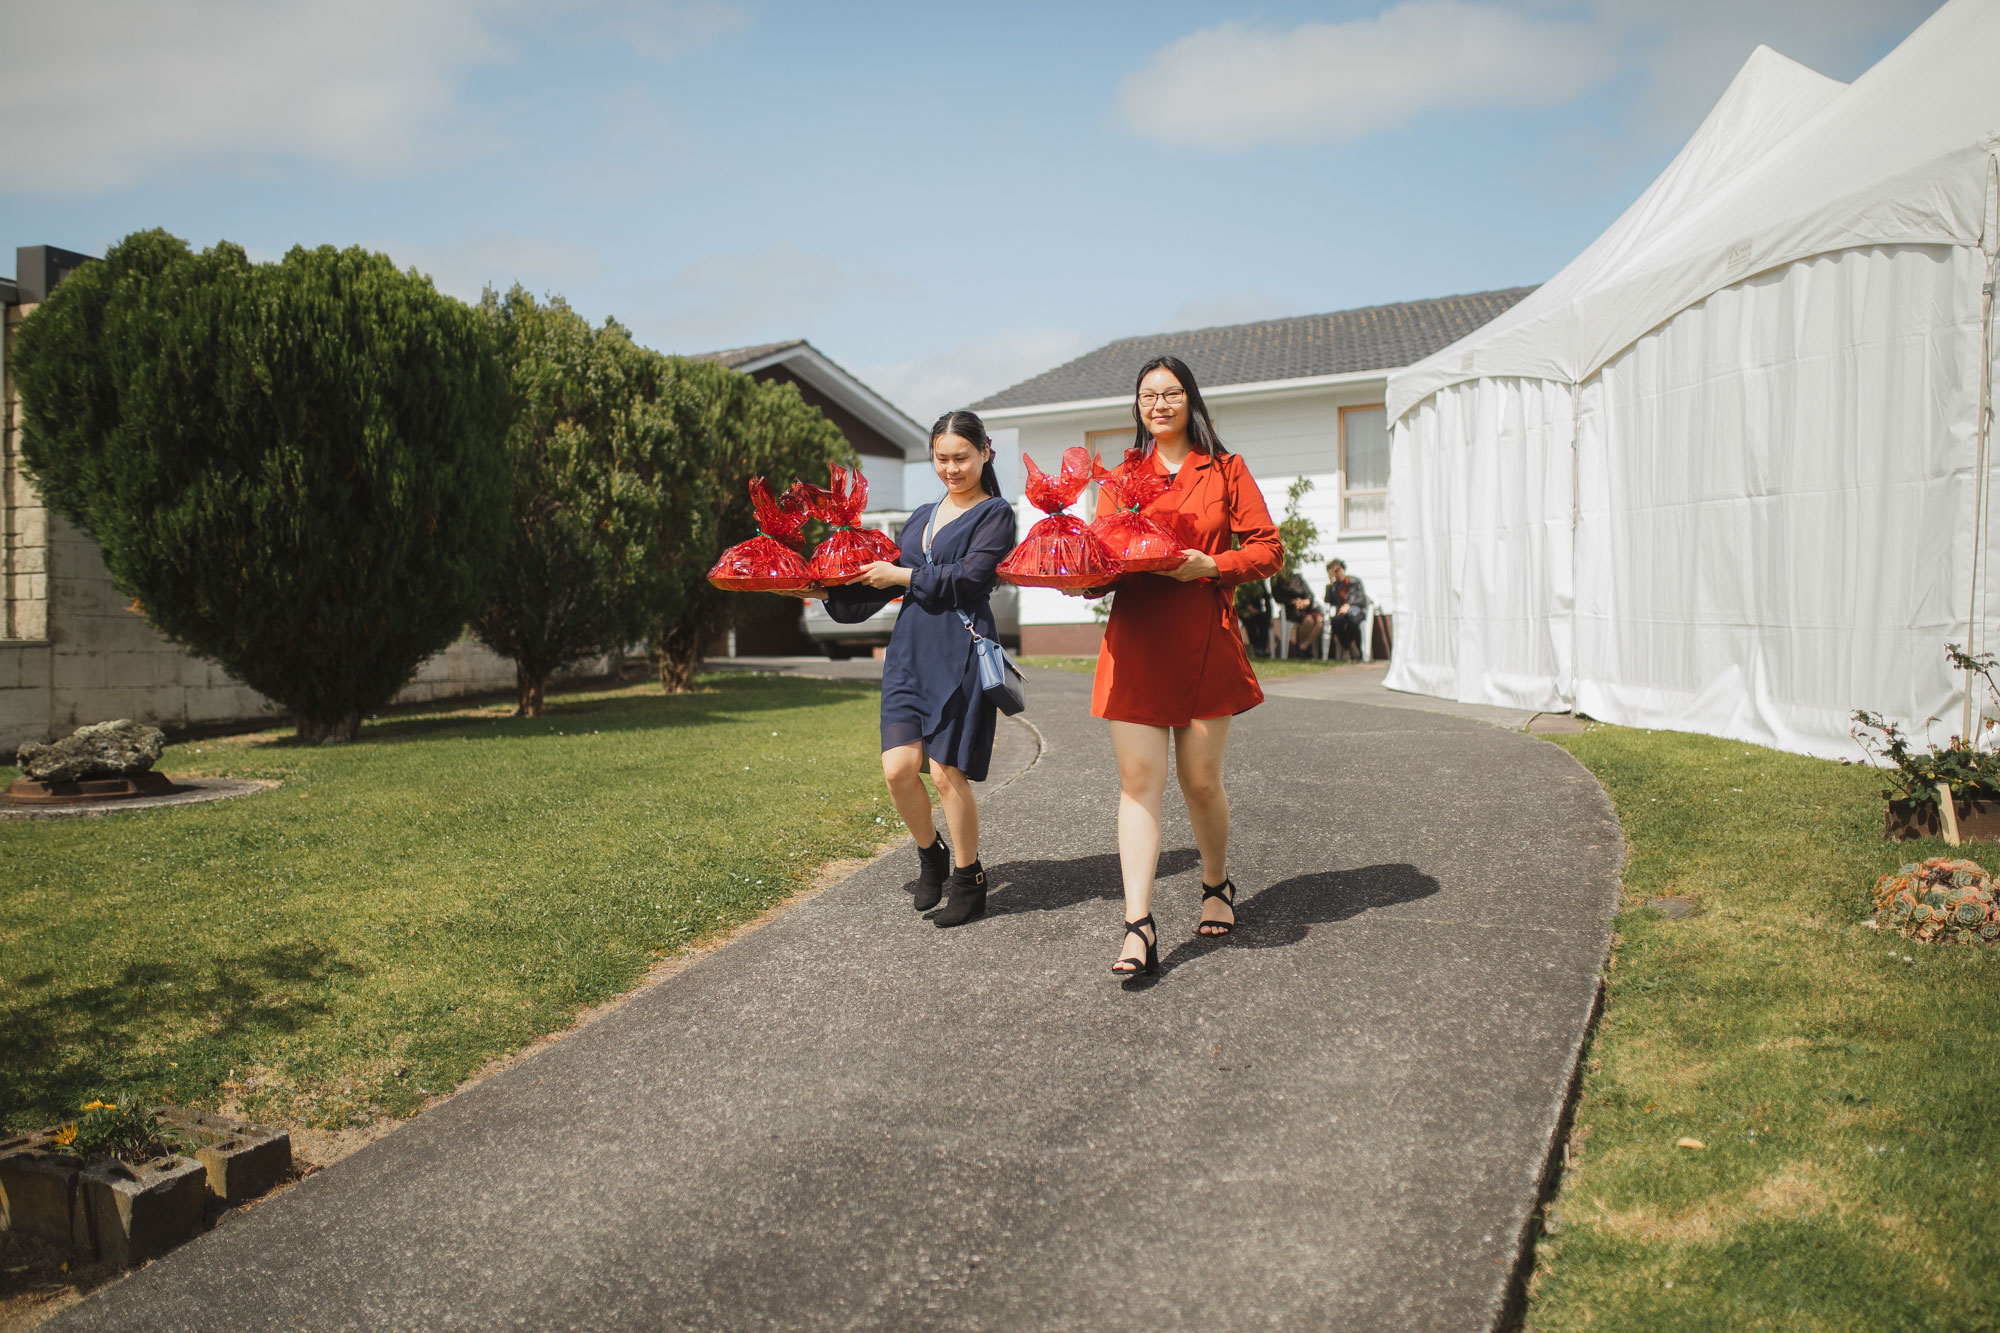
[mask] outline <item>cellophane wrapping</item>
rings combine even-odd
[[[813,586],[807,563],[795,548],[801,544],[804,525],[811,515],[805,488],[796,480],[782,498],[774,497],[765,479],[759,476],[748,483],[760,535],[726,549],[707,575],[710,582],[721,589],[739,591],[798,592]]]
[[[1098,517],[1090,526],[1124,573],[1158,572],[1177,568],[1186,561],[1186,544],[1178,535],[1142,511],[1166,491],[1172,482],[1158,472],[1141,450],[1130,449],[1119,467],[1109,471],[1099,469]]]
[[[831,487],[804,486],[812,515],[836,529],[817,546],[807,568],[815,583],[828,586],[850,583],[869,564],[876,561],[899,562],[900,550],[896,542],[880,529],[856,527],[866,507],[868,484],[863,473],[835,464],[829,466]]]
[[[1075,590],[1106,586],[1115,581],[1121,569],[1099,539],[1078,517],[1061,512],[1078,497],[1095,472],[1090,455],[1083,447],[1072,447],[1065,451],[1059,472],[1052,475],[1043,473],[1032,460],[1024,455],[1027,478],[1025,493],[1030,502],[1050,515],[1032,526],[1021,543],[998,566],[999,578],[1016,585]]]

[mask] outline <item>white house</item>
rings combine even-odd
[[[1193,369],[1226,447],[1244,457],[1264,492],[1274,520],[1283,517],[1287,488],[1301,476],[1313,483],[1299,508],[1319,526],[1318,563],[1339,556],[1380,604],[1390,593],[1387,508],[1389,445],[1384,401],[1388,375],[1454,342],[1510,308],[1534,289],[1523,287],[1337,312],[1120,339],[972,405],[995,434],[1003,489],[1019,496],[1021,453],[1051,471],[1070,445],[1094,446],[1114,465],[1135,438],[1133,398],[1138,367],[1155,355],[1178,355]],[[1103,633],[1088,604],[1048,590],[1022,589],[1022,650],[1026,653],[1094,653]],[[931,497],[920,471],[912,467],[905,498],[912,506]],[[1023,528],[1040,514],[1021,501]],[[1324,570],[1304,571],[1317,588]]]

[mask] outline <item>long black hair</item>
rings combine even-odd
[[[1207,455],[1225,455],[1229,452],[1220,439],[1192,371],[1184,361],[1173,355],[1159,355],[1149,360],[1141,367],[1135,382],[1132,412],[1136,430],[1134,446],[1143,452],[1149,449],[1153,439],[1138,404],[1139,387],[1150,372],[1163,368],[1175,376],[1187,396],[1189,419],[1186,434],[1192,448]]]
[[[987,455],[981,475],[981,485],[990,496],[999,497],[1001,492],[992,457],[993,445],[982,420],[970,410],[958,409],[946,413],[937,420],[930,431],[930,440],[933,451],[938,440],[945,435],[955,435],[966,440]]]

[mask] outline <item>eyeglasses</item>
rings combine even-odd
[[[1185,403],[1187,395],[1183,389],[1172,389],[1157,393],[1146,391],[1138,394],[1137,401],[1142,409],[1150,408],[1157,403],[1171,407]]]

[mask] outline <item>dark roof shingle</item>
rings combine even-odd
[[[787,341],[697,353],[687,354],[689,360],[715,361],[731,369],[780,351],[807,345],[806,340],[796,339]]]
[[[1187,362],[1204,387],[1291,379],[1350,372],[1395,369],[1415,363],[1487,323],[1533,291],[1534,287],[1516,287],[1391,305],[1121,339],[972,404],[979,411],[1129,395],[1137,368],[1153,355],[1172,354]]]

